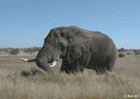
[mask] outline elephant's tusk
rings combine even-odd
[[[49,63],[50,67],[54,67],[56,65],[57,61],[53,61],[52,63]],[[24,61],[29,62],[34,62],[35,60],[36,59],[29,60],[24,58],[20,58]]]
[[[57,61],[53,61],[50,65],[50,67],[54,67],[56,65]]]
[[[24,61],[29,62],[35,62],[36,60],[37,59],[32,59],[28,60],[30,59],[20,58]]]
[[[29,59],[21,58],[22,60],[27,62],[28,60]]]

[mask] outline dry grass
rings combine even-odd
[[[53,69],[55,71],[55,75],[53,76],[50,75],[37,67],[35,63],[31,63],[23,62],[21,59],[22,56],[0,56],[0,99],[101,99],[120,99],[125,95],[139,95],[140,98],[140,72],[139,74],[140,68],[140,58],[136,57],[139,55],[125,55],[125,57],[121,58],[117,58],[117,60],[112,73],[108,73],[103,75],[97,75],[95,71],[93,70],[87,70],[86,68],[83,74],[80,73],[68,75],[64,73],[59,74],[59,70],[61,65],[61,59],[58,63]],[[25,58],[35,58],[35,54],[30,56],[25,56]],[[124,99],[129,99],[131,98],[126,98],[124,97]]]

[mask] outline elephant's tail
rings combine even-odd
[[[29,62],[35,62],[36,61],[36,57],[35,59],[32,59],[28,60],[30,59],[20,58],[24,61]]]

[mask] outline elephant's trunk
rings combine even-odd
[[[40,58],[42,57],[38,57],[37,56],[36,61],[37,66],[44,70],[49,72],[54,73],[52,69],[50,68],[49,64],[46,59],[45,57]]]
[[[59,59],[60,55],[60,53],[59,55],[56,48],[54,48],[56,47],[51,44],[49,42],[48,44],[44,44],[44,45],[39,52],[36,58],[36,62],[37,66],[44,70],[49,72],[54,73],[52,69],[50,67],[49,63],[54,62],[52,61],[57,61]]]

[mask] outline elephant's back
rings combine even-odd
[[[105,34],[104,34],[99,31],[90,31],[89,34],[90,34],[92,38],[99,38],[97,39],[103,38],[107,38],[111,39]]]
[[[106,58],[110,53],[110,52],[115,53],[116,49],[116,47],[114,43],[111,38],[104,34],[98,31],[93,31],[95,32],[91,32],[92,37],[91,35],[92,40],[91,47],[91,51],[96,54],[96,56],[102,57]]]

